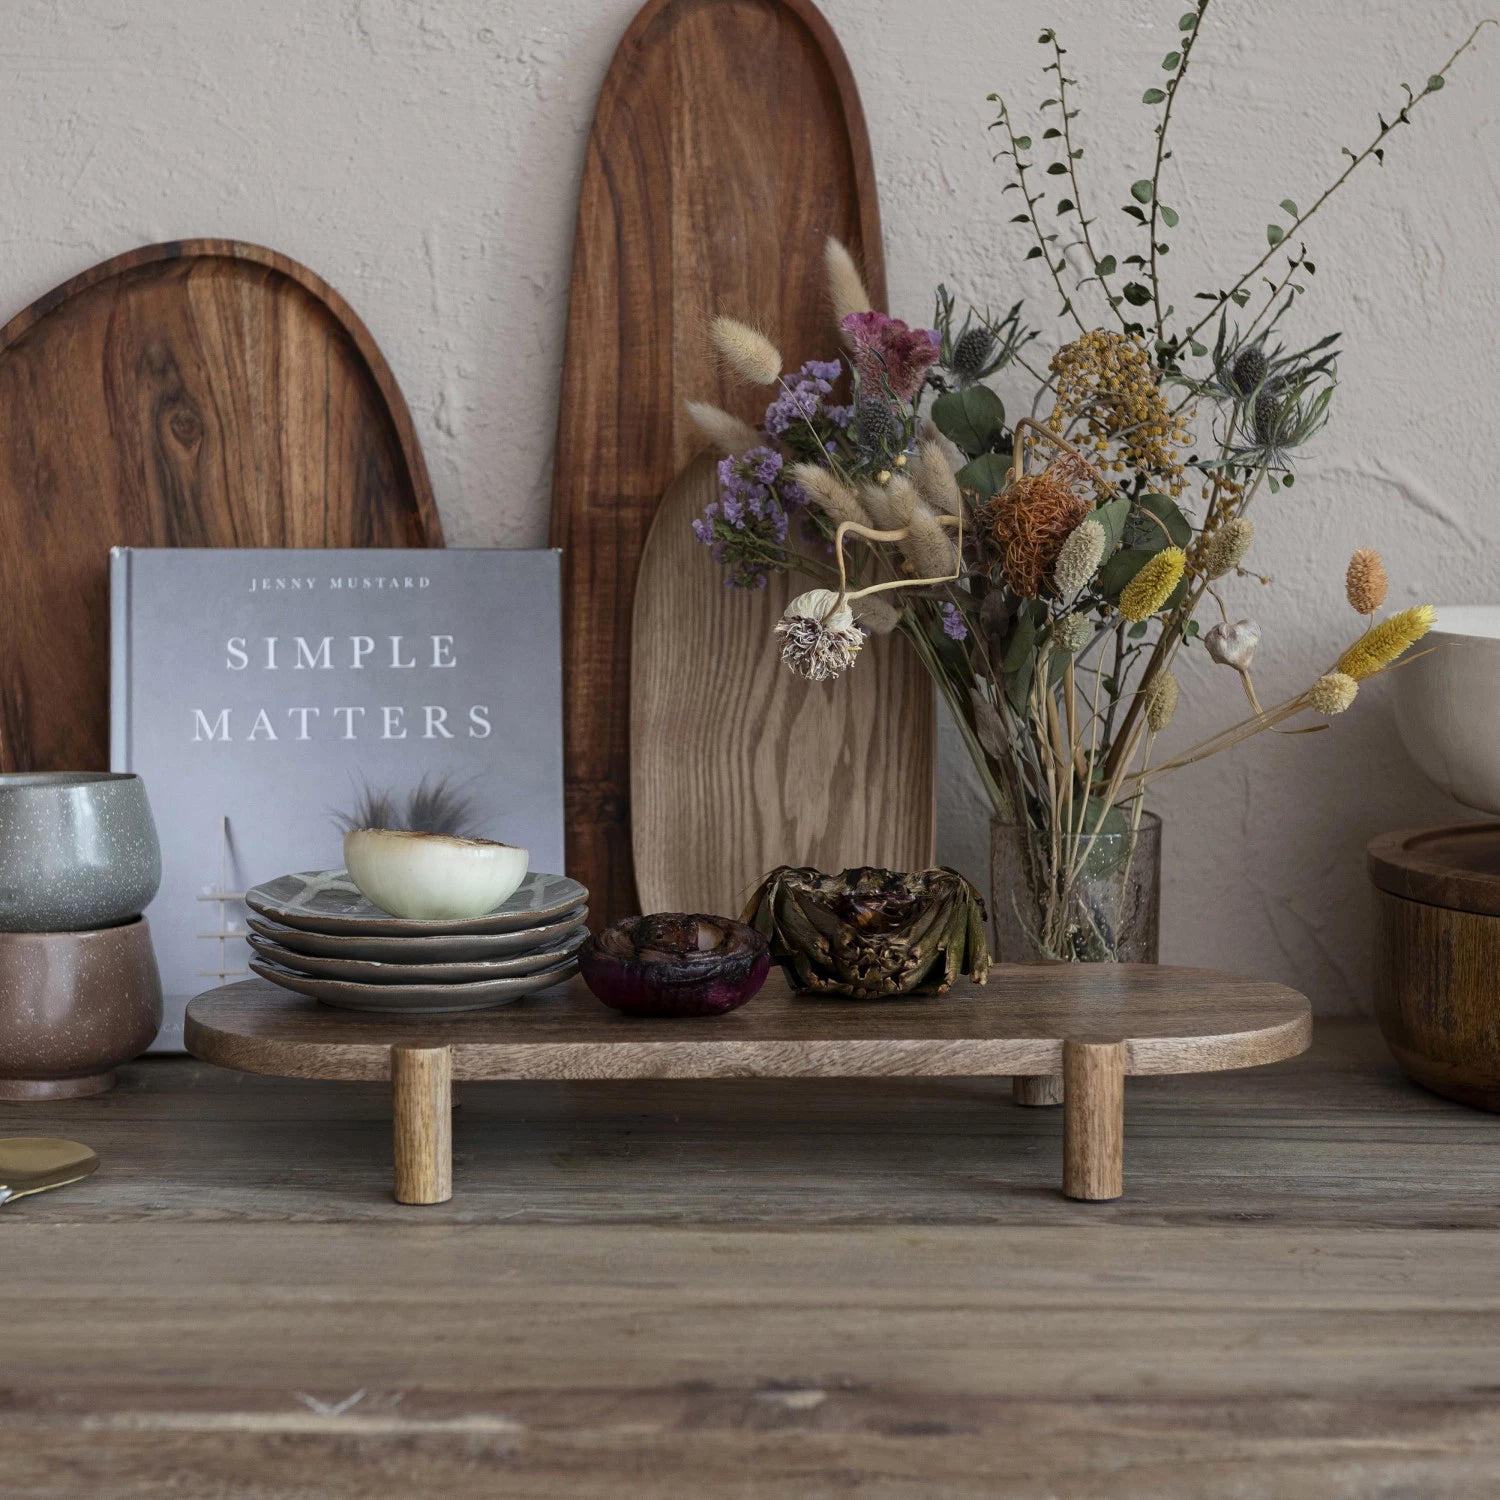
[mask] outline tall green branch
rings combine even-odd
[[[1207,313],[1184,334],[1175,347],[1180,348],[1200,332],[1273,257],[1284,241],[1299,231],[1358,168],[1372,156],[1383,163],[1383,142],[1398,126],[1409,123],[1410,112],[1420,101],[1444,87],[1447,75],[1456,62],[1475,42],[1484,25],[1500,23],[1491,17],[1480,21],[1439,70],[1430,77],[1421,92],[1413,92],[1406,84],[1407,101],[1391,121],[1379,117],[1379,130],[1370,143],[1357,155],[1344,147],[1350,163],[1334,182],[1323,192],[1306,212],[1295,215],[1288,229],[1275,236],[1265,253],[1226,291],[1218,294]]]
[[[1015,134],[1007,106],[1000,95],[990,95],[990,100],[999,106],[999,123],[1004,127],[1009,143],[1009,152],[1016,169],[1016,185],[1020,188],[1027,206],[1026,216],[1033,228],[1037,242],[1037,253],[1046,265],[1063,300],[1062,312],[1071,316],[1081,332],[1086,331],[1086,326],[1074,307],[1070,296],[1063,284],[1058,268],[1053,264],[1037,209],[1038,199],[1033,198],[1025,179],[1026,166],[1019,156],[1023,139],[1028,150],[1030,145],[1030,137],[1018,138]]]
[[[1094,275],[1098,279],[1110,306],[1123,327],[1127,321],[1120,309],[1121,298],[1110,289],[1102,258],[1095,249],[1090,232],[1090,221],[1085,213],[1083,197],[1075,164],[1076,157],[1071,136],[1067,89],[1068,82],[1063,65],[1064,50],[1060,45],[1054,30],[1048,28],[1042,35],[1050,41],[1054,51],[1054,67],[1057,75],[1059,96],[1058,100],[1062,121],[1060,128],[1075,210],[1079,217],[1083,245]]]
[[[1165,344],[1165,317],[1162,305],[1158,261],[1158,221],[1160,213],[1160,180],[1163,167],[1170,153],[1166,152],[1168,130],[1176,98],[1189,67],[1191,56],[1209,0],[1196,0],[1197,18],[1187,32],[1177,56],[1176,66],[1166,87],[1166,99],[1162,117],[1157,128],[1157,146],[1152,175],[1148,226],[1149,252],[1149,277],[1156,324],[1157,345],[1159,349]]]

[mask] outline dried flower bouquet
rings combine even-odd
[[[1226,288],[1196,293],[1192,313],[1179,313],[1163,283],[1161,262],[1180,215],[1159,197],[1174,102],[1186,78],[1210,0],[1197,0],[1143,103],[1155,113],[1152,173],[1132,183],[1123,210],[1139,243],[1119,259],[1104,250],[1099,220],[1085,216],[1067,54],[1050,28],[1040,35],[1053,85],[1038,143],[1020,129],[1000,96],[994,127],[1032,246],[1026,256],[1045,263],[1075,335],[1043,362],[1019,302],[998,318],[937,289],[932,328],[917,328],[872,309],[853,258],[834,240],[827,245],[827,282],[842,355],[788,372],[774,342],[745,323],[719,316],[709,334],[734,375],[775,392],[759,427],[695,402],[692,415],[722,453],[719,497],[694,524],[734,587],[763,587],[768,573],[794,571],[822,584],[794,599],[778,627],[785,664],[811,679],[834,678],[854,665],[866,635],[900,631],[918,653],[951,708],[994,810],[1025,834],[1026,901],[1010,892],[1035,953],[1074,960],[1119,957],[1126,937],[1120,903],[1149,786],[1166,774],[1267,731],[1307,732],[1289,721],[1347,711],[1365,680],[1386,670],[1432,626],[1428,605],[1375,621],[1388,587],[1380,556],[1362,547],[1348,563],[1346,596],[1366,627],[1316,680],[1281,701],[1262,704],[1250,672],[1261,628],[1231,607],[1231,585],[1248,578],[1255,499],[1293,486],[1297,457],[1327,421],[1336,381],[1337,333],[1289,350],[1276,330],[1316,269],[1298,235],[1329,198],[1444,81],[1479,29],[1393,114],[1306,212],[1286,198],[1259,260]],[[1202,743],[1159,751],[1178,704],[1177,654],[1199,648],[1238,677],[1246,712]],[[988,380],[1003,369],[1035,382],[1031,414],[1011,422]],[[1218,617],[1200,629],[1200,606]]]

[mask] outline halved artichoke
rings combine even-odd
[[[900,995],[945,993],[959,974],[968,974],[983,985],[991,963],[985,933],[986,913],[980,893],[956,871],[942,867],[910,874],[869,867],[849,869],[834,877],[812,869],[783,866],[771,872],[754,894],[742,918],[768,939],[773,957],[799,991],[867,999]]]

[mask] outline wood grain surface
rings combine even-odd
[[[932,688],[904,641],[894,635],[872,639],[848,675],[834,682],[807,682],[781,666],[774,627],[790,597],[813,584],[806,578],[773,577],[759,593],[727,589],[718,566],[691,533],[690,522],[717,493],[714,461],[706,456],[690,464],[663,500],[641,562],[632,640],[630,754],[633,849],[637,892],[643,910],[739,914],[765,873],[783,863],[832,871],[869,864],[902,870],[927,868],[933,862],[935,743],[931,730]]]
[[[1487,1110],[1500,1112],[1500,916],[1434,906],[1377,891],[1377,939],[1374,988],[1376,1015],[1384,1035],[1402,1069],[1416,1081],[1442,1095]]]
[[[1111,1201],[1123,1194],[1125,1045],[1121,1042],[1066,1041],[1063,1046],[1064,1107],[1063,1184],[1067,1197],[1085,1201]]]
[[[421,450],[400,390],[372,338],[347,303],[310,270],[273,251],[232,241],[194,240],[145,247],[104,262],[52,291],[0,329],[0,588],[5,626],[0,645],[0,769],[107,769],[108,553],[110,546],[295,547],[441,546],[442,535]]]
[[[1132,1075],[1222,1070],[1277,1062],[1306,1048],[1311,1034],[1310,1007],[1304,996],[1275,984],[1202,970],[1125,965],[998,966],[983,989],[961,978],[947,996],[866,1002],[793,995],[779,971],[746,1007],[709,1020],[640,1020],[600,1006],[579,978],[513,1005],[457,1017],[388,1017],[337,1011],[255,979],[198,996],[188,1008],[184,1043],[196,1057],[243,1070],[310,1078],[389,1079],[391,1046],[450,1047],[454,1079],[614,1079],[723,1077],[978,1076],[1061,1072],[1065,1039],[1123,1041],[1125,1071]]]
[[[390,1048],[390,1068],[393,1086],[394,1195],[397,1203],[431,1205],[448,1201],[452,1195],[451,1117],[452,1113],[452,1066],[450,1049],[443,1047],[424,1047],[401,1043]]]
[[[641,552],[664,492],[702,445],[683,408],[686,398],[710,400],[758,421],[768,394],[730,385],[704,337],[708,314],[720,311],[766,325],[792,368],[832,347],[822,259],[825,236],[837,235],[862,259],[874,303],[884,307],[885,286],[875,182],[858,92],[837,39],[810,0],[650,0],[625,34],[603,85],[587,149],[575,242],[554,483],[552,542],[565,549],[565,728],[568,870],[591,887],[591,914],[599,923],[639,909],[632,862],[630,791],[631,632]],[[903,694],[913,705],[904,721],[887,720],[885,735],[903,741],[888,774],[930,755],[934,709],[912,660]],[[932,817],[930,778],[898,787],[885,778],[862,789],[873,804],[909,798],[915,820]],[[684,611],[678,638],[714,671],[721,644],[702,637],[706,621]],[[770,679],[778,669],[774,652],[757,653],[757,670]],[[880,769],[880,751],[860,747],[855,757]],[[850,682],[855,695],[875,689],[872,673]],[[716,838],[723,808],[701,833]],[[809,800],[815,810],[828,795],[817,785]],[[747,800],[765,789],[740,787]]]
[[[1367,847],[1367,868],[1375,887],[1396,896],[1440,907],[1500,917],[1500,822],[1483,820],[1416,830],[1395,831],[1374,838]]]
[[[762,1500],[762,1496],[1052,1500],[1472,1500],[1500,1489],[1500,1307],[1493,1270],[1500,1237],[1498,1123],[1405,1084],[1371,1025],[1324,1022],[1309,1054],[1243,1074],[1130,1080],[1131,1186],[1117,1203],[1081,1205],[1055,1194],[1061,1147],[1057,1115],[1014,1106],[998,1080],[739,1081],[462,1086],[454,1123],[462,1187],[453,1202],[414,1214],[388,1197],[389,1086],[286,1082],[163,1057],[126,1066],[117,1092],[101,1100],[0,1109],[0,1128],[89,1140],[104,1162],[90,1181],[0,1210],[0,1488],[9,1500],[447,1496]]]

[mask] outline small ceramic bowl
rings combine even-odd
[[[528,871],[529,851],[497,842],[400,830],[365,829],[349,831],[344,840],[344,855],[349,877],[369,901],[397,918],[428,920],[455,920],[481,917],[495,910],[518,890]]]
[[[102,773],[27,773],[0,775],[0,932],[84,931],[129,921],[141,914],[157,892],[161,877],[160,846],[143,782],[137,775]]]
[[[114,1084],[114,1068],[145,1050],[161,1028],[162,990],[147,921],[140,917],[123,924],[90,931],[38,933],[0,933],[0,1101],[70,1098],[103,1092]]]
[[[1422,645],[1437,648],[1393,671],[1396,720],[1403,742],[1416,763],[1434,785],[1470,808],[1500,814],[1500,606],[1438,607],[1436,624]]]

